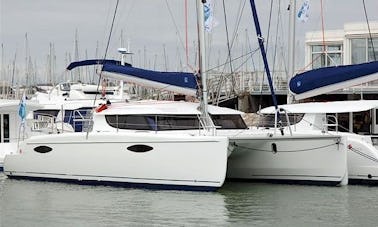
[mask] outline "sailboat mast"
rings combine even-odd
[[[204,122],[206,128],[209,129],[213,128],[213,126],[212,122],[208,113],[208,95],[207,84],[206,61],[205,41],[204,12],[204,5],[206,2],[206,0],[198,0],[196,1],[197,13],[198,34],[199,48],[199,71],[201,79],[201,85],[202,85],[201,89],[202,95],[201,102],[201,106],[202,118]],[[213,129],[213,133],[215,133],[214,131]]]
[[[277,111],[278,107],[278,106],[276,97],[270,72],[265,49],[264,44],[264,39],[263,39],[261,30],[258,17],[254,0],[250,0],[251,7],[253,15],[254,22],[258,40],[259,45],[261,54],[262,56],[265,69],[267,76],[270,89],[273,102],[274,105]]]
[[[295,20],[296,14],[295,16],[296,6],[296,0],[290,0],[290,9],[289,7],[290,12],[289,25],[288,46],[288,70],[287,83],[289,87],[289,84],[290,80],[294,75],[295,48]],[[290,92],[288,88],[287,99],[287,104],[291,104],[294,100],[294,97]]]
[[[203,109],[204,113],[207,113],[208,107],[208,95],[207,86],[206,59],[205,43],[204,22],[204,9],[203,4],[207,1],[203,0],[197,0],[197,15],[198,13],[197,20],[198,26],[199,54],[199,69],[201,80],[202,88],[202,93]]]

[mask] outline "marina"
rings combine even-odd
[[[60,11],[68,27],[74,30],[73,52],[67,50],[67,37],[58,31],[65,44],[57,46],[58,54],[65,54],[64,61],[57,62],[55,44],[50,41],[45,66],[39,66],[31,51],[38,45],[31,45],[29,30],[24,37],[24,58],[21,64],[8,22],[1,47],[0,96],[0,226],[141,226],[376,226],[378,221],[374,212],[377,208],[378,190],[378,91],[375,86],[378,76],[378,21],[369,21],[370,12],[365,7],[378,4],[362,2],[364,21],[353,24],[343,20],[344,30],[324,30],[325,14],[323,0],[316,1],[321,21],[321,32],[303,26],[310,18],[310,0],[289,0],[287,8],[280,2],[270,2],[270,7],[258,0],[241,1],[232,6],[220,1],[212,0],[149,2],[115,0],[99,7],[95,16],[85,10],[78,21],[69,18],[67,9]],[[84,56],[79,49],[79,27],[85,30],[85,45],[90,45],[90,53],[86,49]],[[51,28],[60,27],[67,33],[65,26],[56,24]],[[95,23],[100,30],[90,32]],[[75,13],[81,3],[70,10]],[[152,46],[154,53],[147,49],[146,45]],[[176,67],[169,64],[173,57]],[[14,4],[5,0],[8,7]],[[100,14],[106,16],[98,21]]]

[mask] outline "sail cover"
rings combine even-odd
[[[157,89],[165,90],[174,92],[186,95],[195,96],[197,91],[197,81],[196,77],[193,73],[179,72],[164,72],[148,70],[127,66],[111,64],[104,64],[102,70],[102,75],[108,78],[111,78],[128,82],[138,84],[142,86],[151,87]]]
[[[73,62],[68,65],[66,69],[69,70],[71,70],[77,67],[93,65],[101,65],[107,63],[111,64],[120,65],[121,63],[120,61],[105,59],[89,59],[91,60],[86,60]],[[126,63],[128,66],[132,66],[130,64]]]
[[[304,99],[310,97],[353,86],[369,82],[374,80],[378,80],[378,61],[360,64],[339,66],[328,67],[312,70],[302,73],[296,75],[291,79],[289,84],[290,90],[293,93],[296,100]]]
[[[118,61],[112,60],[104,60],[94,59],[92,60],[88,60],[76,62],[72,62],[66,69],[70,70],[77,67],[83,66],[94,65],[102,65],[102,76],[131,83],[134,83],[142,86],[155,88],[156,89],[169,91],[186,95],[195,96],[197,92],[197,79],[195,74],[186,72],[164,72],[148,70],[133,67],[129,64],[123,65]]]

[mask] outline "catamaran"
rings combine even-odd
[[[204,92],[205,101],[200,116],[201,129],[195,134],[182,133],[168,134],[163,134],[147,131],[133,130],[135,131],[109,130],[114,127],[114,115],[118,113],[116,109],[108,108],[106,104],[102,105],[93,116],[93,128],[92,132],[54,134],[31,137],[20,143],[18,154],[7,155],[4,162],[4,173],[11,178],[21,178],[51,180],[68,181],[93,184],[109,184],[153,188],[197,190],[215,190],[222,186],[226,175],[228,147],[228,138],[209,135],[209,129],[213,128],[208,119],[206,93]],[[198,30],[203,33],[203,2],[197,1],[198,13],[198,22],[202,27]],[[106,123],[108,128],[101,128]]]
[[[376,144],[376,137],[373,133],[377,133],[376,107],[378,108],[378,100],[352,100],[347,101],[322,102],[316,102],[293,104],[280,105],[279,108],[286,111],[290,116],[291,122],[287,122],[285,129],[286,133],[290,130],[294,133],[312,133],[317,132],[320,134],[338,134],[346,136],[347,150],[349,183],[359,183],[378,184],[378,152]],[[258,125],[259,130],[265,131],[269,131],[274,124],[272,114],[274,114],[274,107],[268,107],[260,111],[262,124]]]

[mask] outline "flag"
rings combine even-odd
[[[213,28],[214,27],[218,25],[218,21],[216,20],[214,16],[214,12],[213,7],[212,0],[207,0],[205,4],[204,2],[204,14],[205,26],[205,30],[210,33]]]
[[[302,5],[298,12],[297,16],[298,20],[300,20],[302,22],[306,22],[308,20],[309,16],[309,0],[304,0]]]
[[[26,115],[26,98],[25,93],[24,93],[20,101],[19,107],[19,111],[18,112],[21,119],[21,120],[22,125],[25,121]]]

